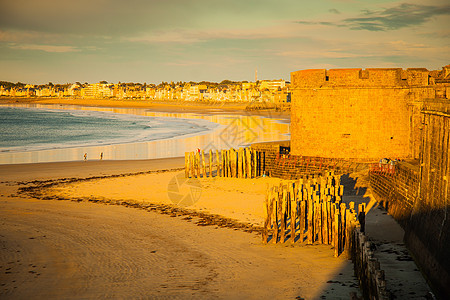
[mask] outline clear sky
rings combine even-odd
[[[258,71],[258,79],[289,79],[290,72],[303,69],[316,68],[423,67],[434,70],[450,63],[450,4],[448,0],[408,0],[400,1],[376,0],[147,0],[0,0],[0,80],[38,84],[50,82],[56,83],[109,81],[160,83],[162,81],[221,81],[225,79],[254,81],[256,67]]]

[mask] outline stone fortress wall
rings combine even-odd
[[[307,70],[291,73],[292,93],[291,124],[291,154],[295,156],[307,156],[364,161],[378,161],[381,157],[408,159],[411,163],[401,162],[396,166],[394,174],[370,173],[371,187],[376,198],[405,229],[405,241],[414,258],[435,290],[443,299],[450,294],[450,258],[448,254],[450,247],[450,187],[449,183],[450,173],[450,64],[437,71],[429,71],[425,69],[369,69]]]
[[[320,69],[299,71],[291,73],[292,98],[291,117],[291,135],[293,136],[291,144],[291,154],[295,155],[366,160],[377,160],[381,157],[402,158],[418,158],[420,143],[420,101],[426,98],[450,98],[450,87],[441,82],[450,71],[450,65],[439,72],[424,69],[334,69],[330,70]]]

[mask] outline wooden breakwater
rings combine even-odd
[[[351,248],[352,234],[355,228],[364,224],[365,204],[358,205],[358,216],[355,210],[355,204],[351,201],[348,206],[342,202],[343,187],[340,183],[340,176],[335,175],[331,172],[326,172],[325,176],[305,178],[294,181],[283,181],[277,186],[269,187],[266,195],[265,208],[266,215],[262,235],[263,243],[270,242],[274,243],[295,242],[311,244],[315,243],[333,245],[336,258],[345,251],[349,252]]]
[[[373,249],[373,245],[359,228],[356,228],[353,233],[352,238],[352,247],[351,251],[355,274],[359,280],[360,286],[363,292],[365,299],[375,299],[386,300],[393,299],[392,293],[386,288],[385,271],[381,269],[380,263],[378,259],[374,257]]]
[[[237,149],[232,149],[226,150],[218,150],[214,151],[210,150],[206,155],[204,150],[185,153],[185,174],[186,178],[226,177],[239,178],[254,178],[259,177],[265,174],[266,163],[265,162],[265,152],[253,150],[249,148],[241,148]]]

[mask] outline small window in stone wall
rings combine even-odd
[[[280,146],[280,154],[290,154],[290,147],[286,147]]]

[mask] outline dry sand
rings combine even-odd
[[[333,259],[333,252],[329,246],[262,245],[260,235],[254,231],[250,233],[238,229],[196,225],[197,218],[176,217],[120,206],[81,202],[31,199],[16,190],[20,187],[33,186],[39,183],[30,180],[38,179],[42,181],[73,177],[80,178],[139,172],[155,169],[182,167],[183,159],[118,162],[112,161],[34,164],[12,166],[0,165],[0,283],[0,297],[5,299],[48,298],[129,298],[146,297],[153,298],[284,299],[300,297],[307,299],[321,299],[321,295],[331,299],[348,299],[350,292],[358,292],[357,281],[354,277],[351,262],[342,257]],[[246,221],[261,222],[260,211],[251,209],[265,190],[266,179],[245,181],[221,180],[205,180],[201,200],[196,203],[197,208]],[[55,186],[53,192],[76,196],[102,191],[101,197],[123,197],[142,202],[148,191],[153,200],[168,203],[166,183],[175,172],[146,174],[72,182],[62,190]]]

